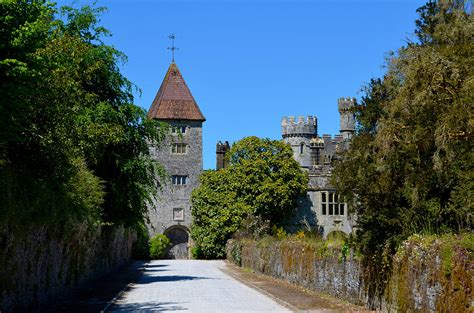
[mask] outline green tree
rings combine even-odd
[[[280,141],[248,137],[236,142],[226,156],[229,160],[229,167],[216,171],[207,171],[202,174],[200,180],[201,186],[194,190],[192,196],[192,204],[193,224],[191,228],[192,238],[204,258],[219,258],[225,256],[225,243],[234,233],[242,227],[256,229],[260,227],[268,229],[273,225],[282,225],[293,215],[297,206],[297,198],[306,191],[307,183],[307,177],[293,157],[291,148]],[[253,223],[252,227],[244,223]]]
[[[358,228],[357,241],[374,276],[379,286],[373,286],[372,292],[383,290],[383,263],[390,263],[389,257],[399,243],[413,233],[425,232],[429,233],[456,232],[473,229],[473,210],[472,206],[474,154],[472,129],[474,119],[472,106],[474,98],[474,54],[474,26],[472,15],[465,10],[464,1],[431,1],[418,10],[420,17],[416,22],[416,39],[387,59],[387,71],[383,79],[371,81],[365,89],[365,95],[360,106],[355,109],[358,126],[357,133],[343,159],[334,170],[333,183],[348,200],[357,214]]]
[[[133,85],[121,74],[119,66],[126,60],[123,54],[101,40],[110,33],[98,24],[99,15],[105,9],[86,6],[80,9],[66,7],[60,8],[46,1],[1,1],[0,9],[0,196],[3,207],[0,213],[0,222],[12,225],[27,225],[32,222],[60,225],[65,221],[113,222],[134,225],[142,223],[146,217],[146,203],[157,189],[156,172],[162,172],[149,156],[148,142],[159,143],[163,137],[163,130],[157,122],[147,119],[145,111],[133,104]]]
[[[157,235],[150,239],[150,241],[149,254],[152,259],[159,259],[164,257],[165,255],[166,250],[170,243],[170,242],[169,238],[165,235],[161,234],[157,234]]]

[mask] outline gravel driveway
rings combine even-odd
[[[270,298],[243,284],[221,271],[225,266],[224,261],[178,260],[160,260],[150,262],[146,267],[143,275],[138,282],[128,291],[110,308],[108,312],[154,312],[165,311],[216,312],[289,312],[289,310],[275,302]]]

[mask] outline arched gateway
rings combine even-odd
[[[169,238],[171,243],[166,252],[166,257],[173,259],[187,259],[189,253],[188,248],[189,250],[189,230],[184,226],[178,225],[174,225],[165,230],[164,234]]]

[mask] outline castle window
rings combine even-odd
[[[326,215],[336,216],[345,215],[345,203],[344,203],[342,198],[336,193],[332,192],[322,192],[321,195],[321,214],[324,215],[328,214]]]
[[[182,208],[174,208],[173,211],[173,221],[184,221],[184,209]]]
[[[300,146],[300,154],[303,154],[304,150],[304,143],[301,143]]]
[[[327,201],[326,194],[324,191],[321,195],[322,199],[322,215],[326,215]]]
[[[187,145],[183,143],[173,143],[172,146],[172,153],[175,154],[184,154],[186,153],[186,149]]]
[[[187,183],[187,176],[177,175],[173,175],[172,178],[172,184],[175,185],[186,185]]]
[[[330,164],[331,162],[331,156],[329,155],[325,155],[324,158],[324,163],[326,164]]]
[[[173,126],[172,129],[172,133],[175,134],[185,134],[186,132],[186,126]]]

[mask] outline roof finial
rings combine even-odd
[[[172,54],[172,63],[174,63],[174,54],[175,50],[179,50],[179,48],[175,47],[174,43],[175,37],[174,33],[173,35],[172,33],[170,36],[169,34],[169,37],[172,41],[172,45],[166,49],[171,50]]]

